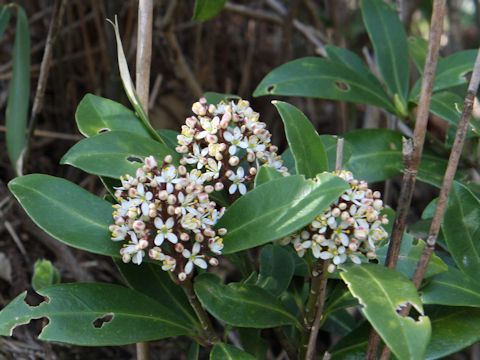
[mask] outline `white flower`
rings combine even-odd
[[[110,226],[110,230],[112,233],[111,241],[120,241],[125,240],[125,238],[127,234],[129,228],[125,225],[121,226],[116,225],[112,225]]]
[[[206,169],[208,170],[206,174],[205,172],[205,177],[209,182],[210,180],[219,178],[220,174],[220,170],[222,166],[222,162],[218,161],[218,162],[212,158],[208,158],[208,163],[207,161]]]
[[[235,155],[237,151],[237,146],[241,148],[246,149],[248,146],[248,142],[244,141],[243,139],[244,135],[243,135],[241,130],[238,126],[233,129],[233,133],[229,131],[225,131],[223,135],[225,140],[229,142],[231,144],[229,148],[229,151],[230,155]]]
[[[175,167],[171,165],[169,165],[162,169],[161,174],[160,176],[156,176],[155,179],[159,185],[163,183],[166,184],[166,190],[168,193],[172,193],[174,189],[174,184],[180,183],[183,179],[177,178],[177,171]]]
[[[216,237],[209,239],[208,244],[210,251],[217,255],[220,255],[223,248],[224,247],[222,238],[221,238],[217,236]]]
[[[182,253],[182,254],[188,261],[185,266],[184,270],[187,275],[191,273],[193,271],[194,265],[195,265],[205,270],[208,266],[207,262],[204,260],[204,256],[202,255],[198,255],[201,249],[201,244],[197,242],[193,245],[191,253],[189,250],[185,249]]]
[[[208,154],[209,150],[207,147],[203,149],[201,149],[199,145],[195,142],[193,145],[193,154],[191,153],[188,154],[188,157],[185,158],[186,163],[190,164],[191,165],[197,164],[197,169],[202,169],[206,162],[207,161],[205,157]]]
[[[196,232],[198,232],[202,225],[201,221],[193,214],[189,213],[184,216],[183,216],[181,220],[181,224],[184,229],[189,230]]]
[[[174,219],[171,217],[167,219],[165,223],[163,221],[160,217],[154,219],[154,224],[157,229],[157,234],[154,241],[155,245],[161,246],[165,239],[166,239],[175,245],[178,241],[177,235],[172,232],[175,224]]]
[[[132,200],[132,205],[136,206],[140,206],[143,215],[148,216],[150,200],[152,200],[153,196],[153,194],[149,191],[146,192],[145,189],[144,185],[141,183],[137,185],[136,192],[138,197]]]
[[[245,181],[244,174],[244,170],[242,167],[238,167],[237,172],[236,174],[232,173],[228,178],[232,183],[229,188],[229,192],[230,194],[234,194],[237,190],[237,188],[241,195],[244,195],[247,191],[246,185],[242,183]]]
[[[196,135],[196,139],[201,139],[205,138],[209,134],[213,135],[217,133],[219,127],[219,123],[220,121],[219,117],[215,117],[211,119],[205,117],[201,117],[203,118],[200,118],[200,123],[202,127],[204,130],[200,132]]]
[[[257,152],[261,151],[261,152],[265,151],[266,147],[264,144],[260,143],[260,141],[258,137],[254,135],[253,135],[249,137],[248,142],[247,151],[250,152]]]
[[[145,254],[145,252],[141,249],[139,245],[139,241],[136,235],[133,231],[129,231],[128,234],[130,237],[131,243],[127,245],[123,248],[121,250],[121,254],[125,256],[126,254],[128,259],[132,258],[131,259],[131,261],[135,264],[140,265],[142,261]]]

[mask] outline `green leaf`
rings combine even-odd
[[[295,159],[294,161],[293,155],[290,149],[288,147],[282,154],[281,156],[284,164],[284,166],[286,166],[288,170],[291,175],[295,175],[296,174],[295,163]]]
[[[455,181],[450,193],[442,227],[444,237],[451,255],[460,269],[465,273],[476,280],[480,271],[480,201],[465,185]]]
[[[259,186],[272,180],[278,179],[283,177],[283,175],[276,170],[270,167],[264,165],[260,167],[254,181],[255,183],[255,187]]]
[[[205,92],[204,95],[205,98],[209,104],[214,104],[214,105],[218,104],[223,101],[226,102],[231,100],[235,100],[242,99],[238,96],[239,95],[214,92]]]
[[[233,346],[223,343],[217,343],[212,349],[210,356],[210,360],[255,360],[255,357]]]
[[[33,221],[44,231],[56,239],[68,245],[98,254],[120,257],[119,250],[121,245],[112,241],[108,228],[112,221],[112,204],[92,194],[80,187],[64,179],[42,174],[32,174],[16,178],[8,184],[10,190]]]
[[[325,316],[336,311],[350,307],[358,306],[358,301],[353,297],[344,284],[340,282],[335,288],[328,296],[325,309]]]
[[[204,21],[209,20],[214,17],[218,15],[222,10],[225,4],[226,0],[195,0],[195,5],[194,9],[193,20],[198,21]]]
[[[32,278],[32,285],[33,289],[37,291],[49,286],[60,283],[60,276],[59,272],[55,267],[49,260],[42,259],[36,261],[34,265],[34,272]]]
[[[158,129],[157,132],[162,139],[166,146],[176,153],[175,149],[178,145],[177,141],[177,137],[179,134],[177,131],[169,129]]]
[[[196,341],[193,341],[190,346],[187,355],[187,360],[198,360],[199,358],[199,354],[200,350],[199,345]]]
[[[295,175],[273,180],[254,189],[234,202],[227,210],[216,226],[220,228],[223,227],[229,229],[224,238],[224,254],[232,253],[261,245],[288,235],[308,224],[323,210],[338,198],[349,186],[338,177],[325,173],[313,180],[306,180],[300,175]]]
[[[75,115],[76,120],[79,131],[86,137],[91,137],[106,131],[123,131],[146,137],[151,137],[146,128],[136,116],[134,112],[121,104],[108,99],[91,94],[86,94],[80,102],[77,108]]]
[[[262,330],[260,329],[245,328],[239,327],[237,329],[238,333],[243,349],[247,352],[255,356],[256,359],[267,359],[268,343],[261,335]]]
[[[259,328],[269,328],[283,325],[298,324],[296,318],[287,311],[276,297],[260,287],[253,285],[248,285],[241,283],[232,283],[225,286],[216,275],[205,273],[196,278],[194,285],[195,292],[203,306],[213,315],[218,319],[232,326]]]
[[[253,93],[254,97],[269,95],[300,96],[344,101],[379,106],[391,112],[396,112],[394,107],[378,81],[369,81],[365,76],[358,73],[340,62],[316,57],[306,57],[286,63],[270,72],[261,82]]]
[[[184,292],[181,287],[174,283],[167,272],[161,269],[161,266],[155,263],[144,262],[141,266],[131,263],[126,264],[120,259],[113,259],[116,265],[128,285],[135,290],[140,292],[150,297],[160,303],[171,311],[177,318],[178,322],[195,327],[199,325],[198,320]]]
[[[364,321],[354,329],[348,334],[341,339],[331,348],[327,351],[331,354],[333,360],[360,360],[365,359],[365,355],[368,342],[368,339],[371,328],[368,322]]]
[[[287,289],[294,274],[295,268],[295,263],[291,253],[279,245],[273,245],[269,244],[262,248],[260,255],[260,270],[257,285],[263,288],[277,297]]]
[[[328,171],[335,171],[336,163],[336,152],[338,137],[333,135],[319,135],[327,154],[329,167]],[[346,164],[350,158],[352,154],[351,146],[348,142],[344,142],[344,144],[342,164]]]
[[[415,36],[408,37],[408,49],[410,57],[413,61],[417,69],[421,73],[423,73],[428,49],[428,42],[424,38]]]
[[[325,316],[323,325],[322,326],[322,330],[329,332],[338,336],[344,336],[349,333],[355,328],[356,324],[355,318],[346,310],[338,310],[337,312],[331,313],[327,316]]]
[[[410,278],[412,277],[425,246],[425,242],[421,239],[415,240],[413,236],[405,234],[402,241],[396,269],[398,271]],[[430,260],[425,276],[427,278],[446,271],[448,270],[447,265],[436,255],[434,253]],[[385,261],[388,249],[388,244],[376,250],[379,263],[383,264]],[[391,220],[393,223],[393,218]]]
[[[363,20],[374,48],[376,62],[380,72],[386,84],[392,95],[398,94],[403,105],[406,107],[406,100],[408,99],[409,67],[408,51],[406,33],[397,13],[392,5],[386,3],[382,0],[361,0],[361,7]]]
[[[435,313],[430,315],[432,323],[432,333],[431,340],[426,353],[426,360],[444,358],[461,350],[471,345],[480,340],[480,309],[465,308],[435,307]]]
[[[30,90],[30,37],[29,22],[24,10],[20,6],[16,6],[17,10],[17,19],[15,33],[15,41],[13,47],[13,63],[12,76],[8,92],[5,120],[7,132],[6,133],[6,142],[9,159],[17,174],[22,174],[22,164],[18,162],[25,147],[26,143],[26,135]]]
[[[63,342],[78,345],[100,346],[129,344],[141,341],[156,340],[174,336],[191,334],[191,329],[187,326],[178,322],[174,314],[167,308],[155,301],[133,290],[116,285],[95,283],[71,283],[51,286],[38,291],[40,295],[46,297],[46,301],[37,306],[29,306],[25,301],[26,292],[22,293],[0,312],[0,335],[11,336],[13,330],[16,326],[29,323],[32,319],[49,318],[49,323],[43,329],[39,336],[40,340]]]
[[[447,91],[441,91],[443,92],[433,93],[431,100],[430,111],[434,114],[446,121],[450,124],[456,127],[459,121],[461,114],[461,109],[463,106],[463,99],[459,96],[454,93]],[[474,128],[470,125],[469,125],[470,129]]]
[[[8,6],[3,5],[1,6],[0,7],[0,39],[1,39],[5,30],[8,25],[11,15],[10,7]]]
[[[320,137],[308,118],[296,107],[287,103],[278,101],[274,101],[273,103],[277,109],[283,121],[286,135],[289,146],[295,160],[296,173],[305,175],[308,178],[313,178],[320,173],[329,169],[328,160],[326,152]]]
[[[65,154],[61,160],[61,164],[69,164],[91,174],[113,178],[118,178],[126,174],[135,175],[136,170],[141,167],[145,157],[152,155],[161,160],[168,154],[174,155],[174,160],[178,155],[162,144],[154,140],[135,134],[122,131],[111,131],[89,138],[83,139],[76,144]]]
[[[436,276],[428,283],[426,287],[422,289],[422,302],[425,304],[436,304],[454,306],[465,306],[480,307],[480,283],[454,268],[450,267],[447,272]]]
[[[117,53],[118,65],[121,78],[124,89],[129,100],[136,112],[139,118],[152,137],[159,141],[163,143],[163,140],[153,128],[151,125],[147,115],[139,99],[132,81],[128,67],[128,64],[124,53],[119,31],[119,25],[118,27],[117,17],[115,17],[115,23],[110,22],[114,28],[117,48]]]
[[[350,132],[344,135],[346,141],[351,145],[352,155],[349,160],[345,165],[345,168],[351,171],[357,179],[361,179],[370,182],[376,182],[388,179],[400,174],[404,167],[402,157],[402,135],[395,131],[383,129],[363,129]],[[423,154],[417,179],[439,187],[442,182],[443,176],[446,166],[446,161],[432,154],[426,149]]]
[[[467,83],[466,74],[473,70],[474,65],[477,54],[477,49],[472,50],[466,50],[457,52],[447,57],[439,59],[438,62],[433,89],[434,92],[458,86]],[[410,96],[410,100],[418,98],[420,94],[421,84],[422,79],[420,78],[413,87]]]
[[[366,264],[365,265],[341,266],[344,271],[340,273],[341,278],[345,281],[352,295],[363,305],[362,312],[395,355],[400,359],[424,359],[425,350],[429,341],[431,330],[429,318],[423,315],[423,307],[414,285],[406,276],[380,265]],[[409,303],[421,314],[416,322],[412,317],[403,317],[397,312]]]

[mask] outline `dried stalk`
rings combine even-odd
[[[153,7],[153,0],[139,0],[138,11],[137,43],[136,64],[136,90],[141,104],[146,113],[148,114],[151,59],[152,45]],[[141,342],[136,344],[137,356],[137,360],[148,360],[150,357],[150,350],[148,342]]]
[[[65,0],[57,0],[55,3],[55,9],[50,23],[44,52],[40,68],[39,76],[33,104],[30,119],[27,136],[27,143],[20,160],[16,166],[19,177],[23,174],[24,168],[28,160],[29,155],[32,143],[32,140],[36,125],[38,116],[42,110],[45,91],[49,73],[52,63],[52,50],[61,25],[67,1]]]
[[[413,147],[411,155],[408,148],[404,150],[406,166],[404,173],[397,211],[393,229],[386,260],[386,266],[390,268],[395,268],[397,262],[401,244],[405,228],[406,220],[410,206],[426,135],[429,113],[431,96],[439,53],[440,41],[443,29],[443,21],[446,10],[446,0],[434,0],[427,57],[424,69],[424,75],[422,81],[421,91],[413,137]],[[379,338],[378,334],[372,331],[367,352],[367,359],[371,360],[375,359]]]

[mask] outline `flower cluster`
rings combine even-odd
[[[219,263],[215,256],[220,255],[223,248],[222,236],[226,233],[225,229],[212,230],[225,209],[217,207],[216,203],[210,200],[208,193],[213,191],[213,187],[204,186],[198,181],[199,175],[196,169],[190,172],[182,165],[175,167],[172,163],[172,156],[167,156],[160,165],[152,155],[145,159],[143,166],[137,169],[135,177],[127,175],[121,178],[122,186],[116,189],[115,196],[118,202],[114,207],[113,217],[115,222],[110,227],[113,241],[127,241],[120,251],[124,262],[131,262],[141,264],[145,256],[162,263],[162,270],[173,271],[181,282],[192,275],[195,266],[205,269],[210,265],[215,266]]]
[[[333,173],[349,183],[350,187],[337,201],[315,218],[313,222],[300,231],[284,239],[281,243],[292,243],[299,256],[303,256],[309,248],[313,256],[325,260],[331,259],[332,263],[328,269],[331,273],[335,270],[337,265],[344,263],[348,259],[357,264],[361,263],[362,256],[371,259],[376,257],[375,251],[379,242],[386,239],[388,235],[382,225],[388,223],[386,216],[379,214],[383,208],[383,203],[380,192],[369,189],[366,182],[354,179],[352,173],[347,171],[338,171]]]
[[[246,193],[249,184],[256,174],[258,167],[264,164],[273,168],[286,175],[288,171],[277,152],[278,148],[270,143],[271,134],[266,128],[266,124],[259,121],[259,114],[254,112],[247,101],[241,99],[237,102],[223,103],[216,105],[210,104],[203,98],[191,106],[195,116],[188,117],[181,133],[178,137],[178,145],[175,150],[183,155],[181,165],[190,165],[201,173],[200,177],[204,182],[212,184],[217,192],[227,187],[230,194],[240,193],[242,195]]]

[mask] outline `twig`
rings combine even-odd
[[[201,324],[204,334],[209,345],[212,345],[219,341],[219,339],[215,331],[208,315],[196,296],[190,278],[181,283],[181,284],[186,294],[188,299],[198,318]]]
[[[344,142],[344,138],[338,138],[337,142],[336,153],[336,160],[335,169],[336,171],[340,171],[342,169],[343,163]]]
[[[438,57],[441,37],[443,28],[443,21],[446,9],[446,0],[434,0],[427,56],[422,82],[420,98],[417,114],[413,137],[413,148],[410,155],[409,146],[404,146],[404,155],[406,162],[406,167],[404,173],[398,206],[386,260],[386,266],[390,268],[395,268],[405,228],[406,219],[409,211],[416,180],[417,173],[423,149],[427,128],[431,96]],[[372,329],[367,352],[367,359],[371,360],[375,359],[379,340],[379,336]]]
[[[152,41],[153,7],[153,0],[139,0],[138,9],[137,45],[136,64],[136,90],[141,104],[148,115],[150,74],[151,63]],[[137,356],[137,360],[148,360],[150,356],[149,342],[141,342],[136,344]]]
[[[28,129],[27,142],[25,149],[23,150],[21,158],[16,165],[18,175],[22,175],[29,156],[33,135],[36,125],[38,116],[42,109],[46,85],[52,60],[52,50],[58,34],[62,21],[67,0],[56,0],[54,13],[50,23],[44,52],[41,64],[39,76]]]

